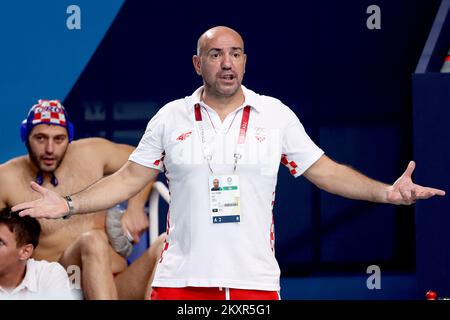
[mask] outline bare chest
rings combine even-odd
[[[90,167],[88,163],[83,166],[73,162],[70,166],[61,166],[55,173],[59,183],[56,187],[51,184],[49,177],[45,177],[43,186],[63,196],[78,192],[86,188],[103,177],[103,168],[92,164]],[[39,194],[31,189],[30,182],[36,178],[32,172],[26,170],[17,174],[17,184],[13,186],[9,186],[7,205],[11,206],[23,202],[32,201],[40,198]],[[73,230],[78,233],[82,229],[91,229],[94,222],[99,219],[94,215],[84,215],[79,217],[74,217],[74,219],[65,220],[59,219],[54,220],[40,219],[43,236],[51,234],[58,230],[66,229],[66,231]]]

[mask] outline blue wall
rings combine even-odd
[[[1,41],[0,60],[0,105],[3,120],[0,129],[1,144],[0,149],[0,163],[26,152],[26,148],[20,142],[19,129],[20,122],[24,119],[29,108],[41,98],[56,99],[63,100],[72,88],[100,42],[124,1],[120,0],[106,0],[98,1],[78,0],[74,2],[81,7],[82,30],[69,30],[66,26],[66,20],[71,15],[66,13],[68,5],[75,4],[71,1],[48,0],[32,1],[16,0],[0,1],[0,37]]]

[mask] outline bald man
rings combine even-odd
[[[272,209],[280,159],[294,177],[304,176],[321,189],[349,198],[398,205],[409,205],[420,199],[427,199],[436,195],[444,196],[444,191],[414,184],[411,177],[415,164],[411,161],[403,175],[392,186],[376,181],[348,167],[334,162],[309,138],[295,113],[277,99],[257,94],[242,85],[246,62],[243,39],[236,31],[220,25],[207,31],[199,38],[197,54],[192,57],[195,70],[203,79],[203,85],[190,96],[168,103],[151,119],[138,147],[131,155],[128,162],[116,173],[99,181],[87,189],[71,196],[71,207],[64,198],[36,184],[31,186],[41,194],[41,200],[16,205],[12,210],[22,210],[20,214],[38,217],[58,218],[67,214],[91,212],[106,208],[133,195],[161,171],[165,171],[169,184],[171,199],[167,223],[166,242],[158,263],[153,283],[152,299],[279,299],[280,270],[274,254],[274,239]],[[213,191],[215,180],[221,187],[221,191]]]

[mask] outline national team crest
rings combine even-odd
[[[267,128],[255,127],[255,137],[258,142],[263,142],[267,137]]]

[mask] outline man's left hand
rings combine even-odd
[[[415,168],[415,161],[410,161],[406,170],[403,174],[393,185],[389,187],[387,195],[387,202],[393,204],[409,205],[414,203],[418,200],[424,199],[428,199],[436,195],[443,196],[445,195],[445,191],[438,189],[428,187],[424,187],[417,184],[413,183],[411,176]]]
[[[138,209],[128,208],[122,217],[121,221],[123,230],[125,235],[129,234],[133,238],[131,242],[137,243],[139,242],[140,236],[143,232],[147,230],[149,225],[149,221],[147,216],[143,209]]]

